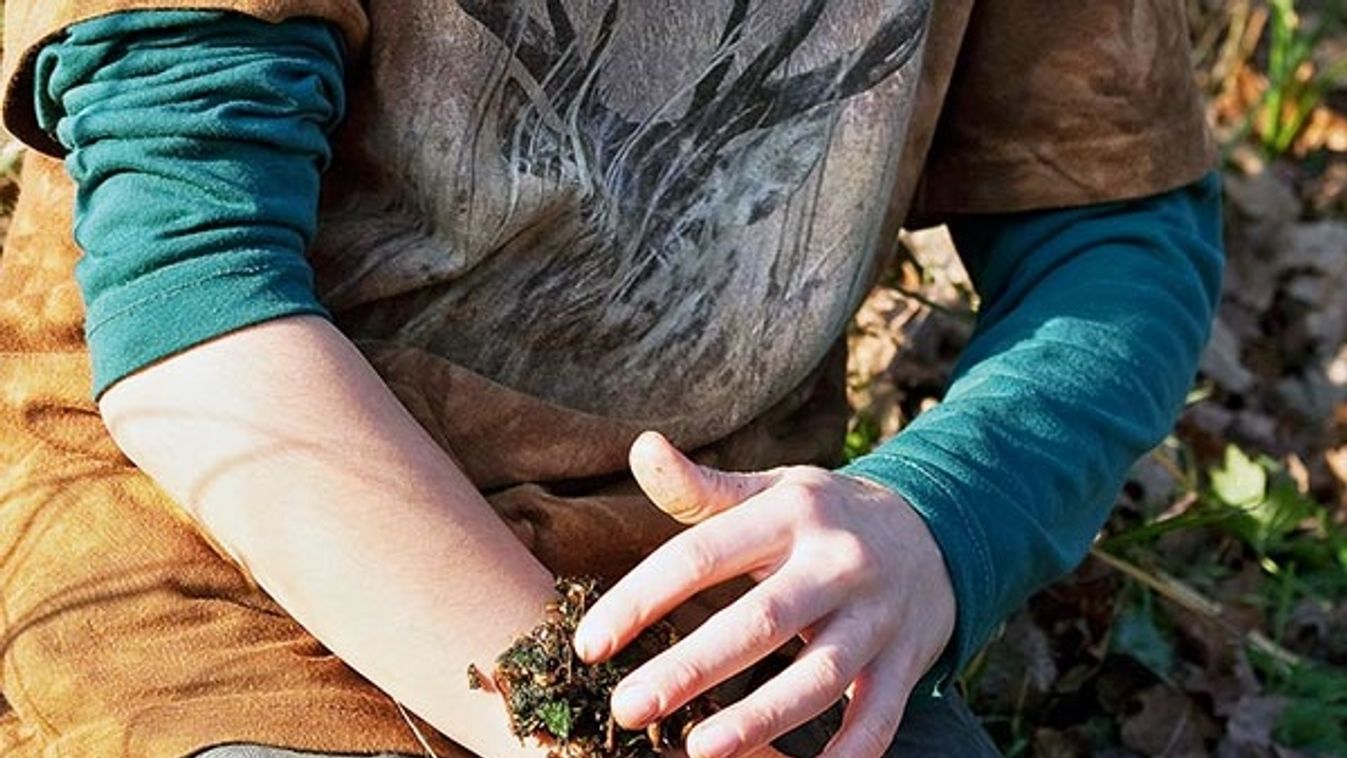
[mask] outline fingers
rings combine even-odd
[[[842,724],[819,758],[879,758],[887,752],[896,735],[915,681],[910,668],[895,655],[890,654],[877,659],[857,678],[850,693],[851,698],[844,715]]]
[[[582,620],[575,635],[575,649],[582,659],[591,663],[607,657],[635,638],[642,629],[660,619],[700,591],[767,565],[784,552],[788,531],[782,521],[755,517],[751,508],[727,512],[718,518],[713,528],[695,527],[676,536],[662,545],[598,599]]]
[[[736,505],[770,487],[778,478],[771,472],[745,474],[724,472],[697,464],[688,458],[657,432],[645,432],[633,443],[629,455],[629,463],[634,477],[645,493],[659,508],[682,523],[695,524]]]
[[[863,624],[837,619],[825,625],[811,644],[782,672],[744,699],[708,719],[692,731],[688,738],[687,749],[692,758],[724,758],[760,747],[823,712],[842,697],[846,689],[874,654],[874,650],[868,650]]]
[[[714,615],[673,648],[655,657],[625,679],[613,695],[613,713],[619,723],[628,728],[638,728],[655,719],[666,715],[701,693],[738,673],[769,654],[830,611],[835,599],[821,587],[811,587],[808,576],[790,576],[785,569],[758,585],[730,606]]]

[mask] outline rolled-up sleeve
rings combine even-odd
[[[40,53],[36,64],[38,121],[67,151],[66,166],[77,187],[74,235],[84,253],[75,271],[86,306],[85,333],[92,360],[95,396],[125,376],[180,351],[235,330],[278,317],[326,313],[314,295],[312,272],[305,255],[316,231],[321,168],[330,160],[328,135],[343,113],[342,42],[332,26],[316,19],[294,19],[274,25],[237,14],[208,11],[153,11],[115,14],[76,25]]]
[[[33,95],[36,59],[43,48],[77,23],[124,11],[159,10],[208,10],[229,11],[272,23],[298,18],[313,18],[330,23],[341,32],[348,56],[354,56],[362,50],[369,32],[369,22],[361,0],[8,0],[4,5],[4,53],[0,76],[3,80],[3,122],[6,129],[33,149],[55,157],[64,156],[65,149],[38,125]]]

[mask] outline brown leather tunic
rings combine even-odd
[[[452,0],[10,0],[5,9],[5,126],[34,147],[0,267],[0,680],[11,711],[0,716],[0,754],[19,756],[180,756],[220,742],[254,742],[314,750],[420,752],[392,702],[333,658],[253,585],[111,443],[91,402],[71,229],[72,190],[53,143],[34,126],[30,60],[45,41],[73,22],[131,8],[227,8],[270,20],[317,15],[339,24],[353,53],[350,117],[339,136],[313,259],[322,298],[430,434],[453,455],[525,543],[555,571],[619,574],[676,530],[622,476],[627,444],[644,427],[662,428],[709,463],[743,469],[802,462],[830,463],[846,425],[838,338],[899,226],[949,215],[1075,205],[1149,194],[1196,180],[1214,159],[1189,73],[1183,3],[1159,0],[1053,4],[1010,0],[762,0],[735,42],[730,2],[627,3],[603,40],[605,1],[565,2],[579,32],[569,41],[536,4],[533,27],[506,2]],[[766,77],[750,66],[776,47],[782,55]],[[703,88],[701,73],[727,59],[722,78]],[[815,10],[801,35],[791,25]]]

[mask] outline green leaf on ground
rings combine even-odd
[[[1286,698],[1288,704],[1279,717],[1274,736],[1279,744],[1318,755],[1331,756],[1347,755],[1347,673],[1318,662],[1307,662],[1303,665],[1284,669],[1257,650],[1249,649],[1249,659],[1268,682],[1268,693]]]
[[[1246,512],[1256,526],[1254,545],[1261,553],[1277,546],[1306,519],[1313,516],[1322,509],[1318,504],[1301,494],[1291,481],[1281,480],[1275,482],[1268,490],[1263,500]]]
[[[1211,470],[1212,492],[1223,502],[1234,507],[1248,507],[1255,506],[1263,500],[1267,492],[1267,471],[1234,445],[1228,445],[1225,450],[1225,454],[1223,467]]]
[[[1277,742],[1290,747],[1323,755],[1347,755],[1347,708],[1309,699],[1296,699],[1289,702],[1282,714],[1274,732]]]
[[[844,452],[844,460],[850,462],[871,452],[880,442],[881,432],[879,424],[872,418],[862,414],[856,418],[851,429],[845,437]]]

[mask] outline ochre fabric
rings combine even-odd
[[[1217,153],[1205,126],[1202,104],[1191,73],[1186,16],[1181,1],[1143,0],[1049,3],[1032,0],[992,0],[976,3],[912,213],[929,220],[960,213],[991,213],[1074,206],[1139,197],[1192,182],[1212,166]]]
[[[391,702],[330,655],[218,553],[155,486],[116,451],[89,399],[89,360],[82,344],[82,306],[71,275],[78,251],[68,239],[72,188],[59,161],[30,154],[23,171],[23,192],[0,268],[0,612],[2,693],[14,710],[0,720],[0,755],[11,757],[181,756],[221,741],[252,741],[334,751],[420,750]]]
[[[114,449],[89,398],[88,356],[82,339],[83,307],[71,273],[79,253],[70,237],[72,187],[57,159],[32,152],[24,167],[23,190],[0,265],[0,676],[11,711],[0,717],[0,756],[177,758],[213,744],[248,741],[309,750],[422,752],[391,702],[325,651],[236,570],[154,485]],[[1182,3],[1111,0],[1057,7],[1020,0],[937,0],[913,120],[889,208],[892,229],[914,209],[924,218],[954,213],[1068,205],[1156,192],[1194,181],[1210,166],[1210,149],[1188,74]],[[614,420],[580,413],[506,387],[428,351],[366,337],[358,342],[407,406],[463,467],[525,543],[553,570],[622,572],[676,530],[623,477],[626,447],[640,429]],[[5,124],[36,149],[55,156],[57,147],[37,131],[32,118],[30,61],[41,43],[70,23],[119,10],[138,8],[224,8],[271,20],[314,15],[340,24],[352,48],[376,57],[388,47],[365,43],[374,17],[373,36],[435,21],[417,16],[429,3],[340,0],[10,0],[6,5]],[[758,419],[699,451],[704,462],[741,470],[791,462],[833,463],[845,426],[841,350],[835,350],[811,376]],[[329,179],[325,204],[339,210],[344,192],[384,168],[358,148],[373,112],[397,92],[370,93],[357,56],[352,100],[363,101],[337,143],[351,155]],[[439,740],[439,755],[462,754]]]
[[[3,651],[3,692],[14,711],[0,719],[0,756],[178,756],[220,742],[247,741],[311,750],[419,752],[419,748],[391,702],[330,655],[237,571],[150,481],[117,452],[89,399],[89,367],[82,336],[82,305],[72,276],[78,251],[69,238],[72,187],[59,161],[33,153],[24,165],[23,193],[0,266],[0,564],[0,647]],[[367,349],[403,402],[421,419],[459,418],[454,428],[427,424],[432,434],[485,489],[521,540],[557,572],[623,571],[677,530],[624,480],[577,483],[560,489],[539,483],[619,471],[627,447],[639,430],[550,406],[414,350]],[[764,418],[699,455],[706,464],[758,468],[791,461],[825,462],[845,426],[841,352],[836,352],[814,378]],[[440,742],[436,752],[452,756],[454,746]]]
[[[3,103],[5,128],[31,146],[51,155],[59,155],[62,151],[58,143],[37,126],[33,104],[32,64],[45,42],[72,24],[120,11],[148,9],[232,10],[272,22],[299,17],[323,18],[340,28],[352,56],[363,49],[369,30],[368,18],[363,11],[361,0],[22,0],[6,3],[4,9]]]

